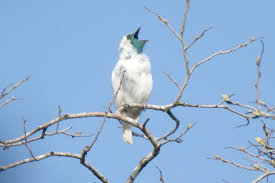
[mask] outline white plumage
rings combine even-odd
[[[138,53],[136,48],[131,41],[128,36],[124,36],[119,46],[119,59],[113,70],[112,75],[112,84],[114,96],[118,90],[118,92],[115,101],[116,107],[117,109],[126,104],[138,103],[139,104],[146,104],[149,97],[151,93],[153,83],[152,79],[150,62],[147,56],[142,53]],[[123,126],[123,138],[126,143],[133,144],[131,127],[129,124],[122,122]],[[137,108],[128,108],[121,114],[136,120],[138,120],[141,110]],[[120,84],[122,77],[123,77],[123,80],[120,88]],[[137,32],[138,34],[139,28]],[[123,76],[124,72],[124,78]]]

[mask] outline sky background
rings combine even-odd
[[[134,31],[141,25],[140,38],[149,40],[144,49],[151,61],[154,86],[148,103],[159,105],[172,104],[177,94],[177,89],[162,72],[167,72],[180,83],[184,81],[185,67],[180,44],[173,34],[156,17],[145,10],[144,5],[157,12],[173,26],[176,31],[180,30],[185,8],[185,1],[128,1],[124,0],[112,1],[35,0],[13,0],[9,1],[0,1],[0,61],[1,65],[0,78],[0,88],[19,81],[30,74],[30,80],[10,94],[21,100],[15,101],[0,109],[0,140],[12,139],[24,134],[22,116],[27,120],[27,130],[32,129],[58,116],[58,104],[64,113],[71,113],[104,111],[112,98],[111,72],[118,59],[118,45],[123,36]],[[250,182],[261,174],[239,169],[208,158],[217,154],[226,159],[249,165],[248,158],[237,152],[223,148],[228,146],[245,147],[257,136],[263,136],[260,120],[252,120],[249,126],[241,128],[233,128],[247,121],[222,109],[177,108],[172,110],[181,121],[180,131],[184,130],[189,122],[198,124],[185,136],[181,144],[171,143],[162,148],[159,156],[150,163],[136,179],[136,183],[149,182],[159,182],[159,173],[155,166],[161,167],[164,179],[167,183],[178,182],[220,182],[224,179],[230,182]],[[190,10],[186,26],[185,39],[188,44],[207,27],[214,27],[188,51],[188,56],[191,65],[217,51],[232,48],[252,37],[264,37],[265,49],[262,66],[262,78],[260,82],[261,99],[270,105],[275,104],[274,82],[275,74],[274,51],[275,33],[274,18],[275,1],[230,1],[211,0],[207,1],[191,1]],[[256,58],[261,53],[261,44],[256,42],[236,52],[215,58],[195,71],[183,95],[183,101],[190,103],[214,104],[221,100],[221,94],[235,94],[233,99],[252,106],[255,100]],[[133,146],[123,143],[120,125],[117,120],[108,119],[96,144],[86,157],[88,161],[112,182],[125,182],[130,173],[142,157],[152,150],[150,143],[135,137]],[[70,183],[99,182],[94,175],[74,159],[53,157],[37,162],[26,164],[0,173],[0,183],[23,182],[34,183],[63,182]],[[62,134],[28,144],[35,156],[52,151],[70,152],[79,154],[84,146],[90,143],[93,138],[71,138]],[[155,136],[159,136],[172,128],[174,123],[163,113],[147,110],[141,114],[141,122],[150,116],[149,128]],[[71,133],[80,130],[85,134],[95,133],[103,119],[97,118],[62,121],[61,128],[72,126]],[[28,150],[23,146],[0,150],[0,165],[6,165],[15,161],[30,157]],[[274,129],[274,122],[266,120],[267,124]],[[274,178],[270,176],[269,181],[274,182]]]

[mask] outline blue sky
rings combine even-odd
[[[12,93],[18,100],[0,109],[0,139],[10,139],[23,135],[22,114],[27,121],[27,129],[29,130],[56,117],[59,104],[65,113],[104,111],[112,98],[111,79],[111,72],[118,58],[118,44],[123,36],[134,31],[141,25],[140,38],[149,40],[143,51],[151,58],[154,87],[148,103],[162,105],[172,103],[178,93],[177,89],[162,72],[167,72],[181,83],[184,79],[185,67],[180,45],[174,36],[155,16],[147,12],[143,7],[146,6],[162,15],[176,30],[180,30],[185,7],[184,1],[118,1],[59,0],[55,1],[14,0],[0,2],[0,60],[1,64],[0,81],[0,89],[25,77],[30,74],[30,80]],[[181,131],[189,123],[198,123],[185,137],[182,144],[169,144],[162,149],[159,156],[149,164],[139,176],[135,182],[159,182],[159,174],[155,166],[161,167],[166,182],[220,182],[224,179],[231,182],[250,182],[261,174],[245,171],[207,158],[217,154],[226,159],[249,164],[246,158],[239,153],[223,148],[230,146],[248,146],[248,140],[253,141],[255,136],[262,136],[260,120],[252,120],[249,126],[235,129],[235,126],[245,123],[243,119],[226,111],[215,109],[178,108],[173,110],[181,122]],[[205,28],[213,26],[211,30],[189,50],[188,55],[191,65],[217,51],[228,49],[248,40],[251,36],[258,37],[264,36],[265,48],[262,67],[262,79],[260,84],[262,100],[269,104],[275,104],[274,81],[274,56],[275,28],[273,23],[275,1],[225,1],[211,0],[209,1],[191,1],[191,7],[186,26],[185,39],[188,43]],[[261,53],[261,44],[257,42],[232,54],[216,57],[210,62],[201,66],[192,76],[190,83],[183,95],[183,100],[189,103],[214,104],[221,100],[221,93],[235,94],[234,99],[250,105],[255,101],[256,57]],[[134,145],[128,145],[123,142],[118,121],[108,119],[100,137],[95,146],[86,158],[112,182],[124,182],[139,160],[151,150],[150,144],[134,137]],[[68,182],[100,182],[76,160],[61,158],[50,158],[45,160],[20,166],[1,173],[0,182]],[[55,137],[48,137],[38,142],[31,143],[30,147],[35,155],[46,153],[52,150],[66,152],[80,153],[82,148],[93,139],[83,138],[74,139],[60,135]],[[149,127],[158,137],[174,124],[165,114],[148,110],[141,114],[141,121],[150,116]],[[73,126],[71,133],[81,129],[84,134],[95,133],[101,122],[99,118],[68,120],[61,124],[63,128]],[[26,147],[22,146],[0,151],[0,164],[3,165],[29,157]],[[266,121],[272,128],[272,121]],[[275,180],[271,176],[270,181]]]

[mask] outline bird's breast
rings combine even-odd
[[[150,70],[151,69],[147,67],[142,64],[135,64],[130,66],[130,67],[126,69],[126,75],[123,88],[125,92],[126,96],[127,103],[138,103],[145,104],[147,101],[151,93],[153,84],[152,77]]]

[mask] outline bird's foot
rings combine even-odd
[[[128,104],[123,104],[123,108],[122,112],[127,112],[127,109],[131,106]]]

